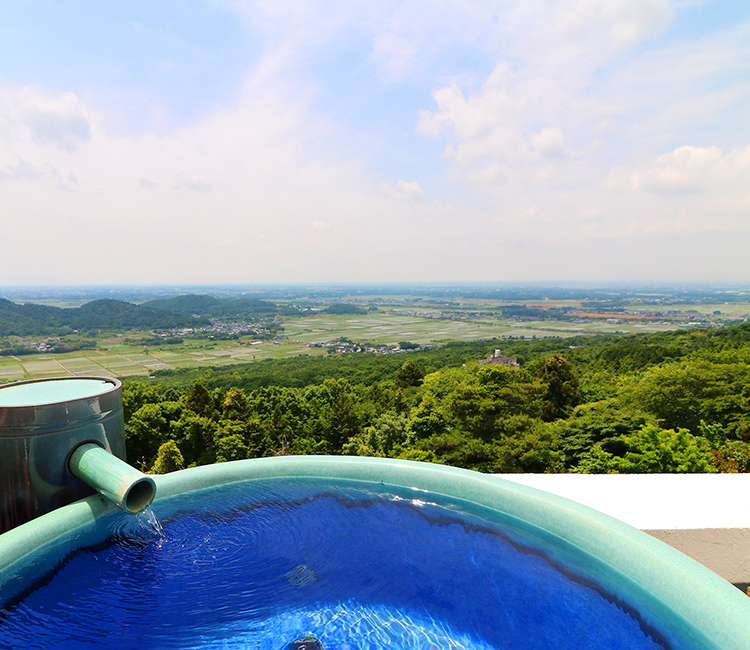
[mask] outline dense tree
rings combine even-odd
[[[202,383],[196,383],[187,395],[185,406],[187,409],[200,416],[209,417],[213,414],[215,406],[214,401],[210,393]]]
[[[445,433],[448,425],[439,402],[432,393],[424,393],[418,403],[411,411],[409,423],[409,427],[412,439],[418,440],[427,438],[433,435]]]
[[[192,294],[163,299],[157,299],[146,302],[142,306],[162,311],[190,316],[197,314],[202,317],[229,319],[250,320],[273,317],[282,310],[274,303],[261,300],[235,299],[221,299],[205,295],[196,295]]]
[[[747,442],[738,440],[731,440],[724,427],[718,423],[708,423],[701,421],[698,428],[698,433],[707,440],[712,452],[714,466],[721,472],[733,473],[750,471],[750,446]]]
[[[689,358],[679,362],[674,362],[650,368],[641,378],[624,392],[623,396],[630,404],[635,405],[658,418],[663,426],[670,428],[684,428],[697,433],[700,420],[725,425],[728,435],[743,438],[750,434],[750,403],[747,398],[750,393],[750,366],[743,363],[717,363],[701,358]]]
[[[162,400],[156,387],[142,383],[129,381],[123,382],[122,395],[124,419],[129,420],[132,415],[146,403],[157,403]]]
[[[571,369],[570,365],[563,355],[556,353],[546,358],[543,363],[540,374],[540,379],[546,386],[546,391],[543,398],[542,411],[543,420],[550,421],[567,417],[571,411],[580,401],[580,396],[578,388],[578,379]]]
[[[156,460],[150,472],[156,474],[162,474],[183,469],[184,467],[184,459],[179,449],[173,440],[168,440],[159,447]]]
[[[400,388],[407,388],[421,385],[423,381],[424,375],[417,365],[411,361],[406,361],[396,374],[396,385]]]
[[[226,394],[222,406],[222,413],[224,418],[235,420],[243,420],[247,418],[248,414],[248,403],[245,395],[239,388],[231,388]]]
[[[703,438],[696,438],[685,429],[662,429],[654,424],[644,425],[636,435],[622,437],[625,453],[619,457],[603,449],[600,443],[595,445],[590,456],[585,458],[579,466],[579,471],[603,473],[696,473],[716,471],[708,442]]]
[[[366,428],[364,432],[351,437],[343,447],[343,453],[351,455],[389,457],[397,446],[401,446],[407,441],[408,433],[408,422],[405,416],[393,412],[386,412],[376,419],[374,424]]]
[[[323,405],[320,421],[323,437],[328,444],[328,450],[333,453],[341,449],[344,443],[350,438],[358,434],[362,430],[356,407],[357,403],[354,391],[348,381],[344,380],[326,379],[323,384],[326,396]]]
[[[361,307],[355,305],[344,303],[336,303],[325,309],[323,313],[338,315],[346,315],[350,314],[359,315],[367,315],[367,310]]]
[[[576,406],[569,418],[556,421],[550,426],[559,438],[559,447],[564,467],[569,470],[577,466],[583,456],[589,452],[595,444],[608,440],[617,439],[637,433],[643,425],[655,422],[655,418],[641,411],[623,407],[613,398]]]
[[[171,432],[171,423],[178,420],[182,416],[183,406],[177,402],[161,402],[157,403],[147,403],[140,407],[129,419],[125,425],[125,437],[129,463],[144,467],[150,467],[154,460],[161,444],[173,438]]]
[[[223,462],[248,458],[247,431],[246,427],[242,423],[234,421],[226,421],[218,430],[215,435],[216,457],[216,462]]]
[[[473,436],[489,441],[506,433],[506,425],[514,415],[525,415],[531,417],[538,417],[540,413],[540,398],[544,387],[521,371],[500,366],[474,367],[465,369],[462,375],[462,381],[456,384],[451,392],[445,396],[445,410],[449,424],[467,432]]]
[[[170,435],[177,443],[182,452],[188,466],[201,465],[213,463],[216,459],[215,440],[218,424],[212,419],[198,415],[188,410],[183,410],[180,418],[170,424]]]

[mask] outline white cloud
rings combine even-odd
[[[201,176],[197,174],[192,174],[192,175],[181,172],[177,176],[175,182],[175,187],[179,189],[186,189],[198,192],[210,192],[212,188],[209,182]]]
[[[645,162],[632,169],[622,168],[615,169],[610,176],[610,184],[614,187],[625,187],[661,195],[688,194],[711,191],[726,197],[730,195],[750,195],[750,146],[743,147],[727,152],[716,146],[710,147],[684,146]]]
[[[531,134],[531,142],[536,153],[543,158],[563,158],[567,155],[567,151],[564,134],[560,128],[556,127],[546,127],[535,133]]]
[[[468,182],[474,185],[485,186],[496,186],[506,182],[509,172],[509,170],[507,166],[496,161],[493,161],[475,168],[467,172],[465,177]]]
[[[417,181],[411,181],[409,182],[400,180],[397,184],[400,191],[405,197],[411,200],[421,200],[424,196],[424,191]]]
[[[401,200],[414,201],[421,201],[425,195],[424,191],[417,181],[410,181],[398,180],[395,187],[384,183],[381,188],[384,195]]]
[[[500,61],[480,90],[468,96],[455,84],[437,90],[432,95],[438,107],[433,111],[421,110],[416,128],[418,133],[431,137],[445,136],[448,141],[442,155],[462,170],[467,180],[481,184],[501,183],[539,161],[562,160],[568,156],[570,144],[561,127],[548,122],[562,118],[556,107],[571,103],[554,95],[554,90],[545,90],[536,78],[504,61]]]
[[[451,84],[432,93],[438,108],[434,111],[421,110],[416,128],[419,134],[435,137],[447,132],[454,142],[447,146],[444,153],[445,157],[463,166],[502,161],[513,161],[529,157],[529,146],[525,136],[521,118],[529,104],[528,94],[518,84],[519,76],[508,62],[500,61],[479,92],[467,97],[457,84]]]
[[[52,95],[41,92],[28,85],[12,94],[6,94],[0,105],[0,136],[10,143],[29,138],[39,145],[43,146],[52,145],[67,152],[74,152],[85,142],[91,138],[91,121],[77,95],[71,92],[58,92]]]

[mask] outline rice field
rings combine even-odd
[[[229,341],[185,340],[184,344],[149,348],[125,344],[122,338],[100,339],[98,348],[63,354],[37,354],[14,357],[0,357],[0,382],[68,375],[83,376],[87,375],[124,377],[149,374],[160,369],[226,365],[257,361],[268,358],[285,358],[293,356],[326,354],[325,349],[308,347],[312,344],[346,337],[354,341],[385,345],[395,345],[399,342],[406,341],[423,345],[460,341],[509,337],[538,338],[554,336],[568,337],[582,334],[644,332],[674,329],[675,325],[624,322],[615,324],[604,322],[576,323],[556,321],[540,321],[518,322],[499,319],[440,319],[408,314],[374,312],[366,315],[323,315],[301,318],[289,318],[284,323],[286,339],[275,342],[254,340],[250,338]]]

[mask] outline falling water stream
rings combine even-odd
[[[162,537],[165,535],[163,526],[154,512],[150,505],[135,516],[140,525],[141,529],[145,532],[150,533],[158,537]]]

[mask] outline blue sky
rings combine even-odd
[[[9,1],[0,9],[0,285],[122,283],[650,281],[748,282],[750,237],[750,5],[744,0],[548,0],[359,2],[300,1]]]

